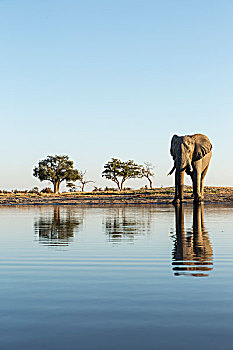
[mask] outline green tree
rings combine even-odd
[[[141,169],[141,175],[142,179],[143,177],[147,178],[147,181],[148,179],[150,185],[150,189],[154,188],[152,186],[152,182],[151,177],[153,177],[155,175],[153,171],[154,167],[153,166],[150,162],[144,162],[144,164]]]
[[[38,166],[33,169],[33,175],[41,181],[47,180],[52,182],[54,187],[54,193],[59,193],[60,186],[61,182],[66,181],[66,182],[79,180],[80,176],[79,171],[73,168],[73,161],[71,161],[67,155],[56,155],[54,156],[47,156],[47,158],[43,160],[39,161]]]
[[[136,178],[140,178],[141,176],[141,165],[136,164],[133,160],[129,160],[125,162],[123,162],[120,160],[115,158],[111,158],[113,159],[104,165],[104,170],[102,173],[102,177],[104,177],[116,183],[119,190],[122,190],[124,182],[128,179]]]
[[[75,184],[71,182],[67,182],[66,185],[66,186],[69,190],[69,192],[75,192],[76,190],[76,185]]]

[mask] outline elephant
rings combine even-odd
[[[184,208],[182,204],[175,205],[175,212],[176,226],[175,235],[173,236],[174,242],[174,246],[172,254],[172,266],[175,277],[176,276],[208,277],[210,272],[213,268],[213,248],[204,224],[204,203],[196,204],[194,202],[193,209],[193,228],[185,231],[184,218]]]
[[[168,175],[170,175],[175,171],[175,197],[173,201],[173,205],[179,203],[183,201],[184,175],[185,172],[191,177],[193,185],[193,194],[195,203],[199,203],[203,201],[204,195],[204,179],[207,172],[212,154],[212,145],[208,137],[202,134],[195,134],[193,135],[189,135],[181,136],[173,135],[171,142],[170,152],[172,156],[174,161],[174,165],[172,169]]]

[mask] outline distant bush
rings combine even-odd
[[[94,188],[92,192],[100,192],[104,190],[101,188],[97,188],[99,187],[94,186]]]
[[[29,189],[29,193],[34,194],[38,194],[39,192],[39,191],[38,187],[33,187],[30,191]]]
[[[28,193],[28,190],[19,190],[15,189],[11,191],[12,192],[10,193],[18,194],[23,194]],[[0,192],[0,193],[4,193],[5,192],[3,191]],[[11,192],[7,192],[9,191],[5,191],[7,193],[9,193]]]
[[[116,188],[108,187],[106,186],[104,189],[104,191],[117,191],[117,189]]]
[[[50,189],[52,188],[46,187],[44,188],[39,192],[41,193],[45,193],[50,194],[54,192]]]

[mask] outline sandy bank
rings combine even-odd
[[[89,192],[83,193],[79,192],[73,193],[62,193],[58,195],[52,194],[42,194],[16,193],[0,194],[0,206],[13,205],[95,205],[93,206],[128,204],[139,205],[150,204],[171,204],[174,194],[174,187],[168,187],[166,188],[159,188],[151,190],[136,190],[117,192],[119,191],[107,192]],[[233,187],[205,187],[205,204],[233,204]],[[184,203],[192,203],[192,188],[187,186],[185,189]]]

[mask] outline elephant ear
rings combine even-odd
[[[175,159],[177,145],[177,141],[179,137],[177,135],[173,135],[171,142],[171,145],[170,152],[173,158],[174,161]]]
[[[212,147],[212,145],[210,141],[207,136],[200,134],[196,134],[192,136],[195,140],[195,147],[193,156],[193,160],[196,161],[201,159],[202,158],[211,151]]]

